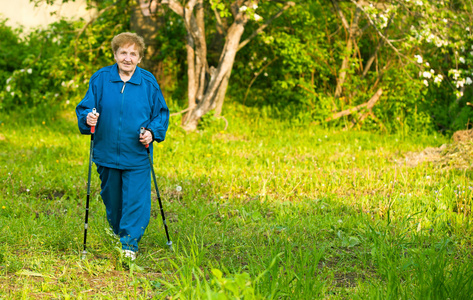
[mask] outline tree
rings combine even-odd
[[[187,40],[186,44],[188,69],[188,107],[182,121],[183,129],[190,131],[195,130],[201,117],[210,111],[215,109],[215,115],[220,116],[231,73],[235,59],[236,53],[252,39],[266,28],[271,22],[296,3],[290,1],[286,2],[275,0],[236,0],[232,1],[216,0],[206,3],[202,0],[189,0],[184,3],[176,0],[155,0],[161,5],[166,5],[183,20],[187,33]],[[215,36],[214,41],[223,41],[220,56],[215,67],[209,64],[208,40],[206,28],[206,21],[209,17],[204,17],[209,11],[213,12],[214,23],[216,28],[213,32]],[[261,22],[263,18],[256,13],[260,4],[265,6],[266,11],[277,10],[272,15],[242,42],[242,37],[248,22]]]

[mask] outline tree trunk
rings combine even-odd
[[[197,90],[195,82],[196,82],[195,67],[195,53],[194,49],[195,45],[192,37],[189,33],[187,36],[187,41],[186,48],[187,52],[188,72],[188,110],[191,111],[195,108],[196,104],[196,96]],[[189,114],[188,113],[183,116],[182,123],[184,124]]]
[[[154,74],[159,79],[163,79],[164,75],[162,72],[162,62],[158,62],[157,57],[159,53],[159,46],[157,42],[157,37],[160,30],[164,23],[162,18],[158,17],[155,6],[150,6],[144,0],[140,0],[133,10],[130,21],[130,29],[144,38],[146,46],[145,54],[139,66]]]
[[[184,123],[182,124],[184,129],[188,131],[196,130],[198,122],[201,117],[212,109],[219,107],[220,111],[226,93],[226,89],[228,85],[228,81],[235,58],[241,37],[244,31],[244,26],[246,22],[236,22],[231,25],[228,31],[225,44],[220,59],[219,64],[214,74],[210,76],[210,81],[202,100],[198,102],[196,107],[188,113]]]
[[[222,82],[221,87],[218,93],[217,97],[215,101],[215,116],[218,117],[221,115],[223,105],[227,88],[228,86],[229,80],[231,73],[231,69],[224,77],[223,81]]]
[[[361,11],[358,7],[355,10],[354,17],[350,26],[338,4],[338,0],[332,0],[334,7],[342,22],[343,26],[348,33],[347,43],[346,50],[346,54],[342,62],[342,63],[337,80],[337,84],[334,96],[338,99],[341,95],[343,90],[342,88],[344,83],[346,79],[347,72],[349,68],[349,64],[350,58],[352,54],[353,49],[353,45],[357,34],[359,18]]]

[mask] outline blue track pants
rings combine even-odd
[[[123,170],[97,166],[97,170],[100,176],[101,182],[101,196],[106,208],[107,219],[115,234],[119,235],[123,250],[127,250],[138,251],[138,243],[143,235],[150,221],[151,201],[151,189],[150,168],[135,170]]]

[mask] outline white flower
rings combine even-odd
[[[32,70],[30,67],[27,71],[28,74],[32,74]]]
[[[255,3],[256,4],[252,4],[254,5],[252,6],[255,11],[258,7],[259,6]]]
[[[382,22],[381,27],[384,28],[387,26],[388,20],[388,19],[385,15],[381,14],[380,17],[382,20]]]
[[[444,77],[440,74],[436,76],[435,75],[434,82],[434,83],[438,84],[442,82],[443,78]]]
[[[423,80],[423,84],[428,87],[429,85],[429,84],[427,80]]]
[[[460,76],[460,71],[455,69],[453,69],[449,71],[449,75],[452,75],[454,79],[454,80],[458,80],[458,79]]]
[[[448,23],[448,20],[444,18],[442,21],[445,23]]]
[[[423,73],[423,77],[426,78],[431,78],[432,74],[430,72],[424,71]]]
[[[181,192],[182,191],[182,187],[181,186],[177,186],[176,189],[177,192]]]
[[[430,65],[427,61],[425,64],[428,68]]]
[[[12,98],[15,94],[14,92],[11,92],[11,93]]]
[[[417,5],[422,6],[423,4],[423,2],[419,0],[419,1],[416,2]]]
[[[466,29],[465,27],[466,31],[470,31],[470,27],[466,27]]]
[[[456,87],[459,88],[463,87],[465,82],[465,80],[463,79],[456,82]]]
[[[7,92],[10,92],[11,88],[11,87],[9,84],[6,88]]]
[[[255,13],[254,15],[254,19],[257,21],[261,20],[262,18],[262,17]]]
[[[467,85],[471,85],[473,82],[471,78],[469,77],[467,77],[465,83]]]
[[[421,64],[423,62],[423,58],[419,55],[415,55],[414,57],[416,58],[417,62],[417,63]]]
[[[268,75],[267,71],[266,73],[265,71],[264,76],[267,77]]]
[[[9,84],[10,81],[12,80],[12,77],[8,78],[6,81],[6,84]],[[473,53],[473,52],[472,52]],[[473,55],[473,54],[472,55]]]
[[[442,40],[437,38],[435,41],[435,45],[439,48],[443,46],[444,44],[447,45],[447,43]]]
[[[240,9],[240,11],[246,11],[247,9],[247,7],[246,6],[242,6]]]
[[[465,62],[465,60],[462,56],[461,58],[460,56],[459,61],[464,64]]]

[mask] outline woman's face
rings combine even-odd
[[[141,58],[138,50],[135,44],[127,44],[129,45],[124,45],[118,48],[114,55],[116,62],[117,62],[120,73],[128,74],[132,74],[136,68],[137,64],[141,62]]]

